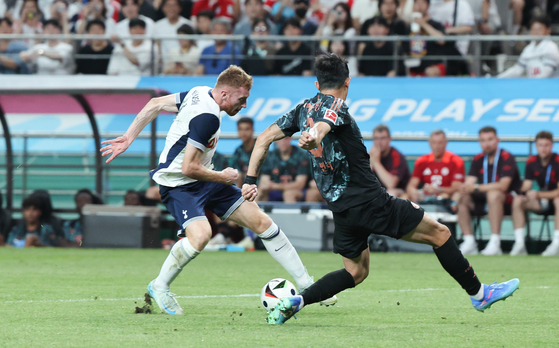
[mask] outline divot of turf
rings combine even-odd
[[[136,306],[135,309],[135,314],[149,314],[153,313],[151,308],[152,304],[152,302],[151,298],[148,293],[145,293],[144,298],[144,305],[141,307]],[[138,303],[136,302],[135,302],[136,304]]]

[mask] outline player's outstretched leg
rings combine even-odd
[[[455,241],[447,227],[439,223],[427,214],[425,214],[423,219],[415,229],[401,239],[413,242],[428,244],[433,246],[434,251],[443,267],[462,287],[470,296],[472,303],[477,310],[483,311],[499,300],[503,300],[510,296],[518,287],[519,282],[517,278],[504,283],[487,285],[480,282],[473,268],[466,258],[461,253]]]
[[[185,266],[196,257],[205,246],[211,235],[211,228],[209,224],[205,219],[199,221],[195,221],[188,225],[186,233],[188,237],[180,240],[174,244],[168,256],[164,262],[158,277],[148,285],[148,293],[155,301],[161,310],[169,315],[183,314],[183,310],[175,298],[175,294],[171,293],[169,290],[171,284],[180,273]]]
[[[313,279],[308,274],[297,252],[283,231],[272,221],[270,217],[263,213],[257,205],[253,202],[244,201],[229,217],[229,219],[240,225],[250,229],[258,234],[267,250],[274,259],[283,266],[294,279],[300,291],[303,291],[313,284]],[[329,305],[334,304],[338,299],[334,297],[326,300],[324,304]]]

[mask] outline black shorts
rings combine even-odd
[[[368,248],[368,238],[370,234],[385,235],[394,238],[399,239],[416,228],[423,218],[425,210],[407,200],[391,196],[385,205],[381,207],[376,206],[372,200],[338,213],[333,213],[335,226],[333,246],[333,251],[347,258],[353,259],[361,255],[364,250]]]
[[[484,192],[472,192],[471,196],[474,203],[474,209],[470,212],[475,216],[483,216],[488,213],[487,200],[487,194]],[[511,193],[507,193],[505,198],[504,213],[506,215],[512,215],[512,202],[514,198]]]

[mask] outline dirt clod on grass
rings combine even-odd
[[[151,314],[152,312],[151,305],[152,307],[152,302],[151,298],[148,293],[145,293],[144,298],[144,305],[141,307],[136,306],[135,309],[135,314]],[[136,304],[138,303],[136,302],[135,302]]]

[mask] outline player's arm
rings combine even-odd
[[[498,190],[504,192],[506,192],[510,186],[512,182],[512,177],[502,177],[499,181],[491,183],[483,184],[477,186],[477,189],[481,192],[487,192],[493,190]]]
[[[418,187],[420,183],[421,180],[419,178],[412,176],[409,181],[406,187],[406,193],[412,202],[417,202],[419,196],[419,192]]]
[[[371,164],[375,173],[379,180],[383,183],[387,190],[396,188],[400,180],[398,176],[392,174],[387,170],[383,166],[380,161],[372,160]],[[373,159],[373,157],[370,158]]]
[[[559,188],[556,189],[551,191],[537,191],[537,196],[538,198],[549,199],[554,199],[558,197],[559,197]]]
[[[496,77],[501,78],[511,78],[518,77],[522,76],[525,72],[525,66],[522,65],[518,63],[517,63],[511,67],[503,72]]]
[[[106,161],[106,164],[110,162],[120,154],[124,152],[136,138],[146,125],[155,119],[160,112],[164,111],[173,112],[179,112],[176,102],[176,96],[172,94],[165,96],[151,99],[138,114],[123,136],[115,139],[105,141],[100,144],[107,145],[100,149],[102,156],[106,156],[112,154]]]
[[[189,143],[188,143],[185,150],[184,158],[181,170],[183,174],[193,179],[201,181],[208,181],[221,183],[231,185],[235,183],[238,177],[238,170],[231,168],[226,168],[222,171],[217,171],[211,170],[201,164],[200,160],[203,154],[202,150]]]
[[[525,179],[522,184],[520,191],[521,193],[525,193],[531,190],[533,186],[533,181],[531,180]]]
[[[305,150],[312,150],[318,147],[321,143],[325,135],[331,131],[332,127],[328,123],[320,121],[316,123],[309,131],[310,132],[303,131],[297,145]]]

